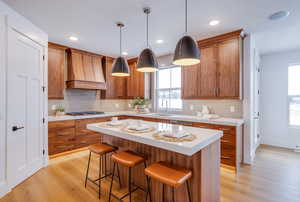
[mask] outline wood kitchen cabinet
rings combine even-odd
[[[127,79],[127,98],[131,98],[130,99],[138,97],[140,98],[144,98],[145,96],[145,73],[137,71],[136,64],[137,66],[137,60],[135,59],[133,60],[131,60],[128,62],[130,70],[130,75]]]
[[[200,48],[200,64],[186,67],[182,67],[182,99],[239,99],[242,97],[240,89],[241,89],[241,48],[242,42],[241,33],[242,29],[234,32],[199,41],[198,44]]]
[[[219,81],[218,90],[218,96],[221,98],[239,98],[240,96],[240,60],[240,40],[238,37],[237,39],[233,39],[222,42],[218,44],[218,83]]]
[[[88,124],[97,123],[111,120],[111,117],[106,117],[102,118],[98,118],[82,119],[76,120],[56,121],[48,123],[48,151],[49,155],[53,155],[89,146],[90,144],[100,143],[102,135],[98,133],[91,131],[86,128]]]
[[[126,78],[124,77],[116,77],[111,75],[112,71],[112,67],[114,60],[114,58],[109,57],[105,57],[103,61],[104,70],[103,68],[103,70],[106,83],[106,90],[101,91],[101,98],[108,99],[121,99],[126,98],[127,91],[127,87]]]
[[[95,90],[106,89],[105,81],[103,76],[102,61],[103,56],[88,52],[75,49],[67,49],[68,57],[68,73],[67,88],[78,89],[84,89]]]
[[[64,89],[65,87],[64,82],[65,78],[64,77],[65,65],[66,51],[67,47],[60,45],[52,43],[49,43],[48,46],[48,99],[64,99]]]

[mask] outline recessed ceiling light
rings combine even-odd
[[[128,53],[124,51],[123,50],[122,55],[124,55],[124,56],[128,55]]]
[[[68,38],[72,41],[78,41],[78,37],[72,36],[71,36]]]
[[[209,25],[214,26],[218,25],[218,24],[221,22],[217,20],[213,20],[209,22]]]
[[[156,41],[157,44],[161,44],[165,42],[161,39],[160,39]]]
[[[279,11],[277,12],[276,12],[270,15],[269,18],[271,20],[280,20],[289,16],[290,12],[288,11]]]

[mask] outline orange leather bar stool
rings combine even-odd
[[[90,145],[88,148],[90,152],[89,153],[89,157],[87,169],[86,173],[85,184],[85,188],[87,185],[87,181],[89,181],[98,186],[98,195],[100,200],[101,192],[101,180],[112,175],[112,173],[107,174],[106,156],[108,153],[115,152],[118,148],[108,144],[104,143],[97,143],[99,144]],[[88,177],[90,164],[91,156],[92,153],[99,155],[99,178],[94,180],[93,180]],[[104,162],[104,176],[102,176],[102,170],[103,160]],[[119,170],[119,167],[118,170],[118,174],[119,182],[120,186],[121,186]],[[98,183],[96,182],[99,181]]]
[[[129,196],[129,201],[131,202],[131,196],[133,192],[139,189],[144,191],[145,193],[146,191],[146,200],[147,202],[147,197],[150,192],[150,188],[148,178],[146,175],[147,186],[147,190],[139,186],[135,185],[132,181],[132,171],[131,169],[135,166],[140,165],[138,164],[144,163],[145,169],[146,167],[146,162],[144,158],[130,151],[125,151],[123,152],[119,152],[112,155],[111,157],[114,163],[113,166],[113,173],[112,175],[114,176],[116,164],[120,164],[128,168],[128,193],[127,193],[121,197],[120,198],[113,194],[112,192],[113,180],[111,182],[109,196],[109,202],[111,201],[111,196],[112,196],[122,202],[125,197]],[[136,188],[132,189],[132,187],[133,186]]]
[[[180,186],[184,183],[186,182],[186,184],[188,195],[189,202],[192,202],[191,195],[189,187],[188,179],[192,177],[192,172],[189,170],[182,168],[176,168],[167,164],[163,162],[159,162],[157,163],[151,164],[150,166],[145,169],[145,174],[151,178],[155,179],[163,184],[162,191],[162,201],[164,202],[164,193],[165,185],[171,186],[172,188],[172,194],[173,202],[175,202],[175,198],[174,189]]]

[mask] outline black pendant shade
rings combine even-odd
[[[145,48],[141,53],[138,59],[137,67],[137,71],[144,72],[154,72],[158,70],[158,63],[156,57],[154,53],[150,48]]]
[[[124,27],[124,24],[120,22],[118,22],[117,25],[120,29],[120,56],[117,58],[115,60],[112,67],[112,76],[122,77],[129,76],[130,76],[130,72],[129,67],[127,61],[124,57],[121,56],[122,52],[122,27]]]
[[[182,37],[177,44],[175,51],[173,62],[174,65],[182,65],[180,66],[194,65],[200,63],[200,52],[196,43],[194,39],[191,37],[187,35],[183,37]]]
[[[116,58],[113,64],[112,72],[112,76],[118,76],[120,77],[125,76],[129,76],[130,74],[129,66],[128,65],[127,61],[124,57],[118,56],[120,57]]]
[[[143,8],[143,11],[146,15],[146,36],[147,48],[144,49],[140,54],[138,60],[137,67],[137,71],[142,72],[154,72],[158,70],[158,63],[156,57],[154,53],[150,48],[149,43],[149,30],[148,32],[149,24],[149,15],[151,11],[152,10],[148,7],[144,7],[146,8]]]

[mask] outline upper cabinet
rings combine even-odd
[[[104,66],[105,66],[104,71],[105,78],[107,86],[107,87],[106,91],[101,91],[101,98],[108,99],[130,99],[138,97],[143,98],[148,96],[145,96],[145,74],[137,71],[136,68],[137,60],[136,58],[128,60],[128,62],[130,70],[130,76],[128,77],[116,77],[111,75],[112,71],[112,66],[114,59],[114,58],[109,57],[105,57]],[[149,89],[150,92],[150,87]],[[149,85],[150,86],[150,82]]]
[[[137,66],[137,60],[135,59],[133,59],[128,61],[129,66],[130,70],[130,75],[127,79],[127,98],[134,98],[138,97],[143,98],[145,97],[145,73],[137,71],[136,64]]]
[[[119,99],[126,98],[126,93],[127,89],[126,82],[126,78],[124,77],[115,77],[111,75],[112,71],[112,67],[114,60],[114,58],[109,57],[105,57],[103,61],[103,67],[106,84],[107,89],[105,91],[101,91],[101,98],[108,99]]]
[[[182,99],[239,99],[242,97],[241,92],[241,69],[242,67],[241,62],[242,40],[241,35],[242,29],[237,31],[233,32],[207,39],[198,42],[200,49],[200,57],[201,61],[198,65],[183,67],[182,70]]]
[[[75,49],[67,49],[68,57],[68,73],[67,88],[84,89],[97,90],[106,89],[106,86],[103,74],[102,63],[102,58],[103,56]]]
[[[64,99],[64,82],[65,78],[64,77],[66,52],[67,47],[52,43],[49,43],[48,46],[48,98],[51,99]]]

